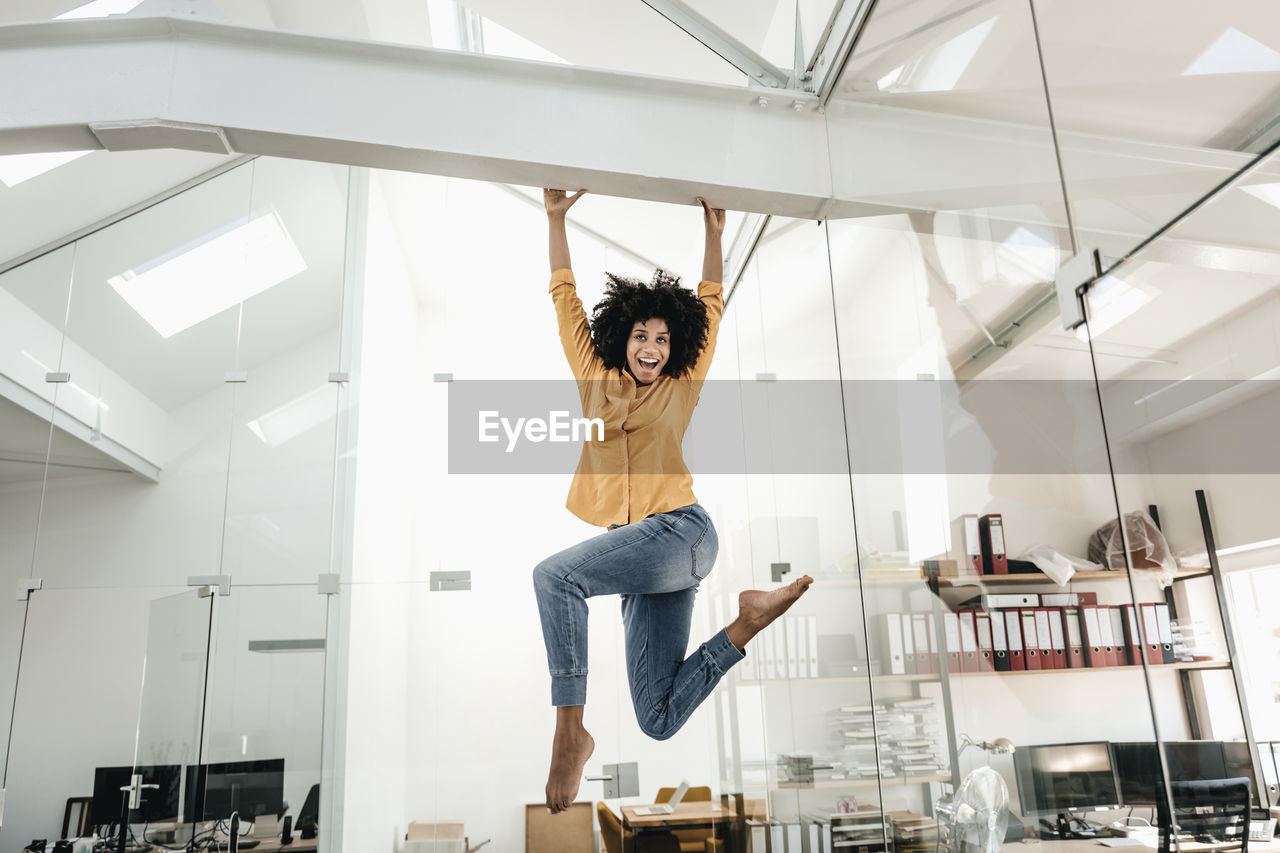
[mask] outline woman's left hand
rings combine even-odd
[[[718,238],[722,236],[725,224],[725,218],[726,214],[724,209],[716,208],[712,208],[707,200],[701,196],[696,199],[702,204],[704,211],[704,224],[708,236]]]

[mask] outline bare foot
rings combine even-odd
[[[805,575],[785,586],[771,591],[747,590],[739,594],[739,615],[726,629],[730,640],[740,651],[744,651],[747,643],[757,634],[789,609],[805,592],[813,582],[812,577]]]
[[[558,726],[553,745],[551,764],[546,790],[546,804],[549,812],[556,814],[569,808],[577,796],[585,765],[594,750],[594,740],[583,727],[571,728]]]

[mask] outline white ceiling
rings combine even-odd
[[[1179,145],[1235,149],[1255,129],[1277,117],[1276,97],[1280,92],[1280,53],[1251,72],[1189,75],[1183,73],[1230,28],[1274,51],[1280,51],[1280,18],[1271,4],[1249,0],[1224,0],[1210,4],[1178,4],[1176,11],[1158,0],[1119,3],[1103,0],[1040,0],[1035,6],[1057,130]],[[914,109],[1007,121],[1034,127],[1048,127],[1045,93],[1027,3],[1022,0],[901,0],[880,4],[842,76],[837,97]],[[938,58],[949,42],[989,21],[994,22],[976,51],[957,50],[955,87],[943,91],[879,90],[876,82],[904,63]]]
[[[229,361],[244,369],[333,328],[341,274],[343,169],[321,183],[304,180],[307,170],[272,166],[276,187],[242,187],[243,176],[225,180],[216,204],[199,202],[199,193],[82,242],[67,333],[167,410],[220,381]],[[1280,51],[1280,19],[1267,4],[1237,0],[1182,7],[1177,15],[1155,0],[1116,5],[1106,0],[1042,0],[1036,4],[1058,129],[1167,145],[1237,148],[1276,116],[1280,69],[1186,77],[1182,72],[1230,28]],[[835,98],[892,107],[1046,126],[1048,114],[1024,0],[883,0],[841,79]],[[243,214],[251,197],[285,199],[281,213],[309,264],[308,272],[260,297],[245,316],[237,347],[234,318],[209,323],[165,343],[118,302],[104,280],[208,230],[212,220]],[[1114,328],[1105,341],[1118,364],[1139,364],[1144,354],[1167,353],[1216,321],[1237,314],[1275,290],[1276,209],[1250,196],[1235,193],[1208,215],[1197,216],[1158,248],[1184,259],[1181,266],[1155,261],[1132,273],[1156,281],[1163,295],[1148,306],[1148,321]],[[575,64],[742,86],[744,76],[638,0],[565,0],[536,4],[505,0],[474,0],[468,7],[542,49]],[[176,150],[94,154],[13,188],[0,187],[0,259],[17,257],[225,162],[224,158]],[[1000,260],[1000,246],[1019,225],[978,210],[940,215],[935,231],[944,287],[930,307],[953,362],[961,363],[986,340],[979,324],[995,332],[1045,293],[1046,283]],[[216,7],[234,24],[425,45],[433,44],[428,0],[217,0]],[[701,252],[696,210],[595,195],[575,207],[575,219],[624,251],[629,263],[649,260],[696,279]],[[426,281],[439,259],[419,228],[437,217],[446,182],[429,176],[401,175],[384,180],[385,198],[409,268]],[[1085,375],[1083,345],[1051,324],[1001,358],[1000,375]],[[993,20],[980,47],[945,91],[880,90],[876,82],[905,64],[936,65],[956,39]],[[733,22],[734,34],[746,41],[768,44],[782,2],[762,0],[731,7],[706,1],[703,12]],[[1185,207],[1184,195],[1117,199],[1117,214],[1131,217],[1135,236]],[[35,282],[23,283],[19,270],[0,282],[56,325],[66,308],[65,294]],[[75,0],[16,0],[0,7],[0,23],[46,19],[80,4]],[[837,284],[877,270],[878,258],[834,258]],[[639,116],[634,128],[602,128],[602,132],[686,134],[697,144],[697,128],[647,128]],[[1063,230],[1050,224],[1031,229],[1061,250],[1069,245]],[[536,190],[521,189],[530,204],[530,222],[538,222]],[[1042,211],[1023,220],[1052,223],[1058,218]],[[871,241],[878,251],[889,251],[890,241]]]
[[[21,266],[0,277],[0,285],[56,329],[64,329],[68,340],[83,348],[167,412],[221,384],[225,371],[248,370],[319,335],[329,336],[336,369],[346,216],[347,169],[295,161],[261,160],[224,175],[81,240],[74,251],[62,250],[56,259]],[[305,271],[238,306],[165,340],[114,292],[106,279],[142,265],[245,216],[251,210],[256,214],[275,209],[308,266]]]

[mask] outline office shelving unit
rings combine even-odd
[[[1264,807],[1270,805],[1258,749],[1244,700],[1244,686],[1237,666],[1231,622],[1215,551],[1212,526],[1203,489],[1196,493],[1210,567],[1203,569],[1180,570],[1173,577],[1174,584],[1208,576],[1213,582],[1228,655],[1227,660],[1187,661],[1155,665],[1143,664],[1093,668],[1016,671],[948,672],[944,665],[938,673],[886,675],[872,674],[869,662],[867,672],[851,675],[769,680],[735,679],[733,684],[770,686],[785,685],[790,689],[861,684],[869,687],[872,703],[882,700],[876,694],[876,685],[903,684],[912,686],[910,698],[921,698],[920,684],[939,682],[943,722],[950,761],[950,774],[817,780],[810,782],[776,781],[770,785],[777,790],[818,789],[864,789],[869,787],[943,783],[960,784],[956,730],[951,704],[951,680],[1064,676],[1072,678],[1085,678],[1101,672],[1164,671],[1177,672],[1188,732],[1192,739],[1200,739],[1203,726],[1191,679],[1197,672],[1230,671],[1237,689],[1237,700]],[[967,586],[997,589],[1021,589],[1040,585],[1063,589],[1044,573],[954,577],[922,576],[918,567],[913,573],[874,567],[861,577],[820,579],[825,588],[867,591],[902,587],[904,600],[912,590],[929,589],[941,655],[946,638],[942,623],[943,601],[940,590]],[[1075,572],[1069,585],[1128,581],[1127,570]],[[1164,593],[1165,603],[1169,604],[1171,619],[1178,616],[1171,585]],[[932,799],[926,790],[922,803],[926,813],[931,812]],[[1158,508],[1150,505],[1149,513],[1159,525]]]

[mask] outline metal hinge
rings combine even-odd
[[[194,587],[201,587],[200,598],[208,597],[216,592],[224,597],[230,596],[231,576],[227,575],[206,575],[202,576],[188,576],[187,585]]]
[[[439,571],[430,573],[430,590],[435,591],[463,591],[471,589],[471,576],[469,571],[459,571],[449,572]]]
[[[1064,330],[1073,330],[1085,322],[1086,318],[1084,302],[1084,296],[1088,289],[1101,275],[1101,257],[1097,249],[1087,248],[1082,250],[1058,269],[1055,275],[1055,285]]]
[[[42,580],[35,578],[26,578],[18,580],[17,591],[17,601],[28,601],[31,592],[42,589]]]
[[[318,574],[317,590],[319,595],[335,595],[340,593],[340,574]]]

